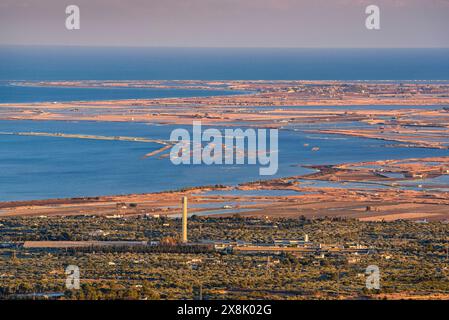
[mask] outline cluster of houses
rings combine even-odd
[[[349,244],[345,246],[333,244],[322,244],[309,241],[308,235],[305,235],[304,240],[288,239],[277,239],[272,242],[263,243],[242,241],[238,240],[204,240],[200,242],[201,244],[212,245],[216,251],[231,253],[232,252],[248,253],[281,252],[296,252],[324,254],[325,253],[345,253],[366,254],[370,253],[370,248],[359,244]]]

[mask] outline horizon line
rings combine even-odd
[[[423,47],[398,47],[370,47],[366,46],[360,47],[330,47],[308,46],[299,47],[291,46],[279,46],[275,47],[267,46],[143,46],[99,45],[68,44],[4,44],[0,43],[0,47],[45,47],[50,48],[54,47],[69,48],[103,48],[144,49],[322,49],[326,50],[331,49],[335,50],[356,49],[382,49],[380,50],[390,49],[449,49],[449,47],[439,47],[435,46]]]

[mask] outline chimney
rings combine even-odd
[[[187,197],[184,196],[182,199],[182,205],[183,209],[182,218],[182,241],[183,243],[187,243],[188,239],[187,238]]]

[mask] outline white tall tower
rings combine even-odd
[[[182,241],[183,243],[187,243],[188,239],[187,234],[187,197],[184,196],[182,199],[182,205],[183,209],[182,218]]]

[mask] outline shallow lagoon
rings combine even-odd
[[[185,165],[175,166],[167,159],[150,158],[142,159],[143,155],[160,147],[156,144],[135,142],[74,139],[51,137],[23,136],[10,136],[0,135],[0,201],[122,194],[153,192],[195,186],[221,184],[234,185],[248,181],[304,174],[312,171],[295,165],[300,164],[332,164],[336,163],[437,156],[449,156],[449,150],[385,147],[388,142],[378,140],[320,134],[315,135],[298,131],[282,130],[279,135],[279,170],[275,176],[259,177],[259,167],[246,165]],[[25,132],[52,132],[115,136],[146,137],[156,139],[168,139],[172,130],[183,126],[164,126],[139,123],[31,121],[0,121],[0,131]],[[312,151],[312,147],[320,147],[319,151]]]
[[[218,90],[177,89],[143,88],[114,88],[110,87],[100,88],[59,87],[41,87],[12,85],[10,81],[0,81],[0,103],[15,103],[38,102],[55,102],[78,101],[122,100],[125,99],[148,99],[163,98],[186,97],[198,96],[200,97],[239,94],[244,92],[216,89]]]

